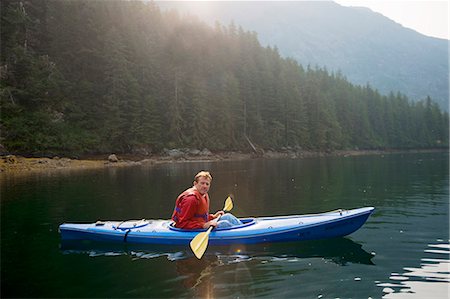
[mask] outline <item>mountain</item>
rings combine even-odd
[[[449,88],[448,53],[448,40],[428,37],[398,24],[380,14],[365,8],[345,7],[333,2],[315,1],[263,2],[224,2],[165,2],[155,2],[163,9],[177,9],[183,14],[197,15],[200,19],[212,25],[217,21],[226,25],[232,22],[237,26],[241,26],[246,30],[255,31],[262,45],[276,47],[283,56],[292,57],[303,65],[318,66],[334,72],[340,72],[351,82],[358,85],[368,84],[384,94],[401,92],[413,101],[422,100],[429,96],[443,109],[448,111]]]

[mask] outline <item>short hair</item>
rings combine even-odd
[[[199,178],[203,177],[209,179],[211,181],[212,181],[212,177],[210,173],[207,171],[200,171],[195,177],[194,179],[196,183],[197,182],[199,181]]]

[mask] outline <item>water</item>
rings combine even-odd
[[[106,297],[191,298],[448,298],[450,285],[449,232],[449,162],[447,153],[405,154],[347,157],[312,158],[296,160],[257,160],[226,162],[183,163],[115,169],[42,173],[23,177],[1,176],[1,297],[53,297],[102,298]],[[134,246],[130,244],[98,244],[90,242],[61,243],[57,226],[64,222],[93,222],[97,220],[152,219],[169,218],[177,194],[191,185],[194,174],[200,169],[209,169],[214,177],[211,192],[212,210],[220,210],[228,193],[234,196],[234,214],[238,216],[263,216],[314,213],[343,208],[374,206],[376,211],[362,228],[348,237],[329,240],[244,246],[210,247],[201,261],[197,261],[188,248],[181,246]]]

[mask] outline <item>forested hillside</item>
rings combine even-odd
[[[400,91],[413,101],[422,99],[429,96],[440,105],[441,109],[448,111],[449,99],[449,85],[448,40],[429,37],[402,26],[378,13],[362,7],[344,7],[331,1],[158,1],[157,4],[163,9],[175,8],[183,14],[197,15],[203,20],[213,25],[217,21],[226,24],[233,22],[247,30],[256,31],[262,45],[276,45],[282,56],[295,58],[300,64],[324,67],[331,71],[340,71],[352,83],[364,86],[367,82],[382,94],[387,95],[391,92]]]
[[[10,152],[34,154],[78,154],[116,152],[129,153],[144,147],[156,152],[164,148],[184,147],[217,150],[247,150],[246,135],[261,148],[277,150],[286,147],[315,150],[448,147],[448,115],[429,99],[414,104],[401,94],[381,95],[370,86],[360,87],[351,84],[339,74],[329,73],[325,70],[305,68],[292,59],[281,58],[276,48],[262,47],[255,34],[236,27],[218,24],[213,28],[193,18],[181,17],[175,12],[162,13],[153,3],[115,1],[7,1],[1,0],[1,142]]]

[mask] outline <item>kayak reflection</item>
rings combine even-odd
[[[247,261],[245,260],[268,258],[312,258],[316,257],[328,260],[340,265],[344,265],[350,263],[373,265],[372,259],[375,255],[364,250],[361,245],[346,237],[332,239],[309,241],[278,243],[272,243],[249,245],[213,246],[206,252],[205,257],[227,257],[229,261],[233,262]],[[172,246],[166,245],[137,244],[125,243],[110,243],[90,241],[69,241],[61,241],[60,247],[63,254],[87,254],[90,256],[105,256],[126,255],[130,256],[134,259],[143,259],[165,257],[172,261],[178,261],[188,259],[195,257],[188,246],[176,245]]]
[[[266,284],[255,284],[255,281],[264,281],[273,275],[275,268],[277,275],[291,275],[291,271],[284,273],[277,268],[286,261],[291,265],[293,261],[302,263],[307,259],[323,259],[341,265],[352,263],[373,265],[372,259],[374,256],[363,249],[361,245],[347,238],[337,238],[325,240],[281,243],[271,243],[260,245],[212,246],[200,260],[195,257],[188,246],[177,246],[119,243],[110,243],[87,241],[65,241],[61,243],[61,250],[63,254],[86,254],[92,257],[103,256],[128,256],[133,260],[165,258],[173,263],[181,286],[190,292],[196,298],[210,298],[226,296],[231,293],[235,297],[253,298],[257,294],[271,290]]]
[[[317,257],[329,260],[339,265],[345,265],[348,263],[374,265],[372,261],[374,254],[364,250],[361,245],[348,238],[336,238],[332,239],[300,242],[290,243],[273,243],[263,247],[263,251],[259,254],[266,256],[282,257],[311,258]]]

